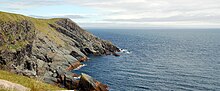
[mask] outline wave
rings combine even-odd
[[[131,54],[133,52],[126,50],[128,49],[120,49],[120,53]]]
[[[76,80],[78,80],[82,77],[80,76],[76,77],[72,77]]]
[[[81,65],[74,69],[74,70],[78,70],[87,65],[85,64],[83,64]]]

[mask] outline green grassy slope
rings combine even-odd
[[[26,45],[31,43],[32,41],[33,40],[29,40],[32,36],[36,36],[36,32],[42,36],[47,36],[49,40],[53,41],[55,44],[60,45],[65,45],[65,42],[58,37],[56,37],[60,35],[59,34],[57,31],[50,27],[49,23],[50,24],[56,25],[56,23],[55,22],[59,20],[58,18],[54,19],[42,19],[34,18],[18,14],[9,13],[0,11],[0,52],[5,50],[10,51],[10,52],[19,50],[25,47]],[[24,86],[32,89],[32,91],[39,91],[52,90],[63,89],[55,86],[54,86],[26,77],[10,73],[11,72],[8,72],[0,70],[0,79],[8,80],[9,81],[20,84]],[[26,21],[30,24],[32,24],[30,31],[26,32],[25,33],[25,29],[28,27],[24,25],[26,24],[22,24],[22,21]]]
[[[7,49],[12,50],[16,50],[20,49],[30,42],[27,40],[21,40],[15,41],[18,37],[20,33],[20,36],[30,35],[34,35],[34,33],[39,32],[43,35],[41,36],[47,36],[49,40],[53,41],[56,44],[60,46],[64,46],[65,44],[65,42],[57,36],[59,36],[59,33],[51,27],[50,27],[49,23],[50,24],[57,26],[58,26],[55,22],[60,20],[61,18],[46,19],[42,19],[34,18],[18,14],[9,13],[0,11],[0,24],[3,26],[0,26],[0,40],[4,40],[4,41],[8,43],[3,43],[2,41],[3,44],[0,43],[0,50]],[[19,24],[23,21],[27,21],[31,24],[33,24],[32,31],[31,29],[32,34],[27,34],[23,33],[23,29],[22,29],[24,25]],[[6,26],[2,24],[7,24],[12,25],[12,24],[16,25],[20,27],[20,30],[16,30],[16,32],[12,30],[9,31],[11,32],[6,32],[9,34],[5,34],[7,33],[3,31],[3,27],[5,27]],[[22,34],[24,35],[21,35]],[[2,39],[1,38],[2,36]],[[11,43],[12,42],[14,43]]]
[[[41,91],[56,90],[66,90],[62,88],[59,88],[59,87],[44,83],[40,81],[38,81],[34,79],[33,79],[23,76],[15,74],[5,71],[0,70],[0,79],[6,80],[14,83],[20,84],[26,87],[31,88],[31,91]],[[1,88],[0,90],[1,91]]]

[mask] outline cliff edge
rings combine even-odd
[[[66,18],[41,19],[24,16],[19,14],[15,14],[3,12],[0,12],[0,69],[7,70],[19,74],[30,77],[34,77],[42,80],[46,82],[51,84],[55,84],[70,89],[79,89],[79,82],[73,77],[79,76],[70,71],[74,69],[81,65],[81,61],[86,61],[88,55],[106,55],[115,54],[119,49],[109,41],[103,40],[97,37],[83,29],[71,20]]]

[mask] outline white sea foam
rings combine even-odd
[[[82,77],[80,76],[76,77],[72,77],[77,80],[78,80]]]
[[[123,53],[127,54],[131,54],[131,51],[129,51],[126,49],[120,49],[120,52]]]
[[[85,64],[83,64],[78,67],[73,70],[78,70],[83,67],[87,65]]]

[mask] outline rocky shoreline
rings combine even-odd
[[[69,89],[75,89],[83,91],[90,89],[90,90],[103,91],[107,91],[107,85],[102,84],[92,78],[86,74],[81,74],[79,79],[74,79],[80,75],[70,72],[74,69],[80,66],[82,61],[83,62],[88,60],[88,55],[94,55],[96,56],[113,54],[111,55],[120,56],[115,53],[121,51],[117,47],[110,42],[99,38],[88,32],[80,27],[70,19],[65,18],[43,19],[39,19],[25,16],[17,14],[8,13],[4,12],[0,12],[0,69],[5,70],[26,76],[36,78],[48,83],[60,86]],[[86,86],[89,84],[89,87]]]

